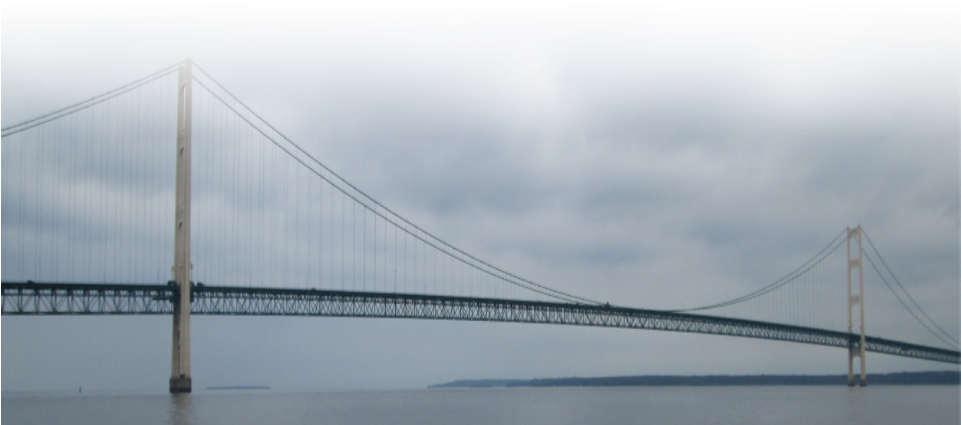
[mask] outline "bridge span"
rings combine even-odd
[[[961,363],[956,317],[941,299],[917,300],[896,276],[860,225],[840,231],[823,249],[794,270],[764,287],[753,281],[749,293],[684,309],[642,309],[609,305],[592,297],[529,280],[465,251],[376,200],[277,129],[189,59],[93,98],[2,129],[4,206],[2,315],[167,315],[172,317],[170,392],[191,392],[190,315],[318,316],[480,321],[610,327],[733,336],[847,348],[849,385],[855,385],[854,359],[860,359],[860,385],[866,385],[865,351],[957,364]],[[894,339],[867,336],[865,322],[877,333]],[[207,279],[223,286],[192,284]]]
[[[784,341],[859,350],[862,335],[801,326],[696,314],[615,306],[489,298],[395,293],[277,288],[210,286],[200,284],[191,287],[190,315],[294,316],[423,319],[549,324],[604,327],[694,333]],[[179,299],[180,287],[175,285],[3,282],[2,287],[2,315],[171,315]],[[865,351],[956,364],[961,364],[961,352],[946,349],[866,336]]]

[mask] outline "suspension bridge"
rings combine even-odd
[[[656,309],[615,305],[524,278],[471,254],[409,220],[355,186],[274,127],[189,59],[93,98],[2,130],[3,233],[2,315],[171,315],[173,319],[170,392],[191,392],[190,315],[242,315],[395,318],[532,323],[608,327],[735,336],[837,347],[848,351],[849,385],[866,385],[866,351],[959,365],[957,328],[936,321],[895,275],[861,226],[842,230],[818,253],[779,280],[744,295],[706,305]],[[855,358],[861,367],[856,380]]]

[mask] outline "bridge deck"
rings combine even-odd
[[[845,348],[860,346],[860,336],[856,334],[774,323],[692,314],[609,306],[483,298],[368,292],[208,286],[194,286],[192,290],[191,314],[395,318],[533,323],[609,327],[709,334],[785,341]],[[2,286],[2,315],[107,315],[172,314],[174,301],[179,294],[175,286],[165,285],[4,282]],[[961,355],[956,351],[867,336],[866,351],[957,364],[961,364]]]

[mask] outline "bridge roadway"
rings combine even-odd
[[[398,318],[556,324],[671,331],[755,338],[847,348],[859,348],[860,336],[856,334],[782,324],[703,315],[609,306],[487,298],[367,292],[213,286],[195,285],[192,290],[191,315],[242,315]],[[179,294],[174,285],[3,282],[2,287],[2,315],[172,315],[174,303]],[[866,351],[957,364],[961,364],[960,352],[867,336]]]

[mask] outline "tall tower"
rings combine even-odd
[[[173,311],[173,334],[171,375],[169,385],[169,393],[190,393],[192,388],[190,370],[190,320],[191,280],[190,241],[191,157],[191,112],[192,84],[192,61],[188,58],[179,70],[177,125],[176,203],[175,218],[175,243],[174,264],[172,269],[174,282],[179,288],[179,296],[175,299]]]
[[[849,365],[848,386],[855,386],[853,362],[855,357],[860,358],[860,386],[866,386],[866,372],[865,355],[866,345],[864,321],[864,300],[862,234],[861,225],[853,229],[847,228],[848,285],[849,324],[848,329],[849,333],[854,333],[854,306],[858,305],[860,339],[849,341]],[[858,290],[856,295],[853,290],[853,273],[857,268]],[[857,257],[852,257],[852,239],[857,241]]]

